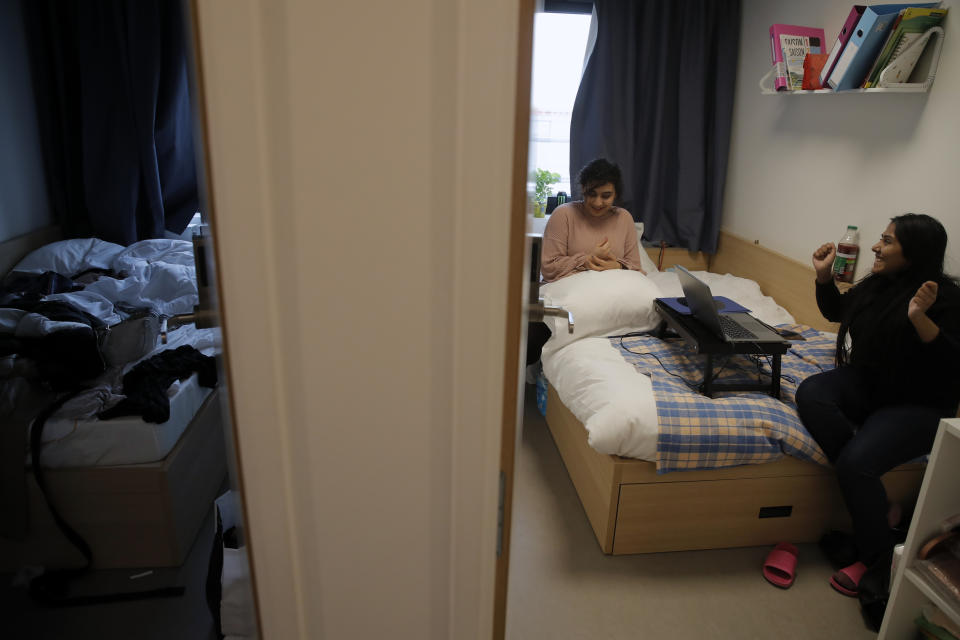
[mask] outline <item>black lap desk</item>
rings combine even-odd
[[[704,381],[701,387],[702,394],[711,398],[715,392],[728,391],[765,391],[775,398],[779,399],[780,391],[781,357],[790,347],[789,343],[781,342],[770,342],[730,343],[720,340],[701,323],[691,316],[679,313],[660,300],[655,300],[655,308],[660,316],[661,321],[656,333],[662,338],[668,326],[698,353],[705,355]],[[756,354],[772,356],[772,375],[769,383],[714,383],[712,379],[713,375],[713,355]]]

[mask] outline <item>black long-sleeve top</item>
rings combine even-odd
[[[848,365],[864,370],[873,384],[873,392],[881,404],[919,404],[942,409],[946,417],[954,415],[960,402],[960,287],[946,280],[940,284],[936,300],[926,314],[940,329],[936,339],[923,344],[906,314],[909,298],[891,308],[882,308],[891,299],[879,300],[878,304],[862,306],[849,321],[849,334],[851,342]],[[816,284],[816,299],[821,312],[829,321],[842,322],[854,307],[861,292],[855,287],[846,293],[840,293],[834,282]],[[879,322],[879,313],[894,313],[894,322]]]

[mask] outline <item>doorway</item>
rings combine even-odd
[[[3,24],[19,36],[3,39],[5,59],[24,61],[22,76],[3,76],[4,90],[18,106],[4,121],[23,140],[33,139],[9,179],[39,186],[3,212],[17,216],[17,204],[30,211],[24,226],[0,224],[0,244],[5,262],[16,267],[51,255],[76,257],[75,246],[96,246],[100,253],[88,265],[58,258],[56,272],[73,282],[62,302],[103,298],[103,318],[89,312],[115,335],[133,326],[143,330],[143,345],[136,354],[117,361],[100,352],[116,381],[114,407],[83,418],[53,416],[44,424],[38,447],[41,472],[26,464],[26,534],[2,546],[5,561],[0,598],[5,613],[0,634],[11,637],[80,638],[176,637],[211,640],[222,631],[247,638],[258,635],[249,564],[242,549],[246,538],[222,339],[223,320],[217,303],[216,228],[204,183],[204,149],[189,7],[178,2],[114,6],[39,2],[5,4]],[[62,178],[88,174],[98,149],[84,143],[130,141],[122,121],[107,119],[100,139],[83,125],[91,97],[78,89],[98,86],[92,76],[101,70],[118,87],[131,78],[119,69],[122,61],[170,69],[154,108],[155,155],[160,158],[160,197],[168,225],[146,235],[139,217],[140,234],[128,242],[103,241],[96,225],[91,182],[81,183],[87,191],[69,192],[77,183]],[[177,369],[156,415],[130,410],[129,375],[142,365],[157,366],[176,347],[186,349],[197,369]],[[100,159],[104,166],[115,160],[138,168],[142,159],[118,145]],[[188,156],[172,168],[162,162],[175,155],[169,140],[194,142]],[[162,42],[165,57],[162,65],[137,45]],[[100,55],[118,67],[94,70],[86,63]],[[164,278],[172,278],[180,291],[163,290]],[[174,199],[171,176],[179,169],[180,182]],[[52,241],[63,242],[67,253],[55,255]],[[112,105],[134,108],[119,94]],[[141,306],[134,310],[127,306],[135,293]],[[165,120],[163,111],[177,111],[177,119]],[[86,208],[87,217],[65,215]],[[87,388],[78,382],[67,394]],[[67,397],[58,389],[57,402]]]

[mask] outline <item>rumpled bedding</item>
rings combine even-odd
[[[123,398],[114,384],[137,363],[188,339],[207,356],[219,350],[219,330],[184,327],[170,333],[172,345],[161,345],[158,339],[154,350],[132,361],[109,367],[97,350],[97,331],[124,321],[130,309],[149,309],[160,316],[191,312],[198,301],[192,243],[184,240],[158,239],[141,241],[127,247],[92,238],[63,240],[37,249],[20,261],[3,280],[0,290],[0,394],[0,449],[10,455],[4,457],[4,474],[0,486],[0,534],[19,538],[24,532],[25,513],[23,464],[29,426],[41,406],[57,397],[48,390],[77,393],[72,403],[59,408],[57,420],[83,420],[115,405]],[[33,411],[13,411],[25,407],[29,395],[39,396]],[[57,373],[55,384],[43,378],[44,371]],[[93,345],[93,356],[86,357],[89,349],[80,350],[77,345]],[[70,364],[82,357],[83,367]]]
[[[661,416],[666,409],[654,389],[661,376],[645,375],[610,337],[637,332],[651,332],[660,321],[653,307],[655,298],[683,295],[676,274],[668,271],[646,275],[628,271],[584,272],[540,287],[545,303],[563,307],[574,313],[575,332],[568,334],[565,319],[550,317],[545,320],[553,333],[542,352],[543,373],[563,403],[586,428],[589,445],[599,452],[656,462],[662,471],[725,466],[760,461],[747,454],[722,453],[714,437],[704,430],[705,439],[695,439],[690,431],[688,440],[678,440],[675,434],[661,440],[661,431],[669,435],[672,427],[664,428]],[[763,295],[756,282],[726,274],[694,273],[710,286],[714,295],[725,296],[748,308],[755,317],[772,326],[795,325],[794,318],[771,298]],[[771,459],[801,451],[800,456],[820,462],[822,454],[799,423],[784,443],[771,436],[772,425],[793,422],[776,415],[749,429],[752,441],[778,442],[766,447]],[[809,330],[817,335],[791,350],[802,354],[805,349],[830,344],[829,355],[805,355],[808,361],[794,377],[797,381],[830,364],[834,336]],[[642,366],[664,371],[654,359]],[[783,390],[794,388],[788,380],[782,380]],[[715,415],[702,422],[709,426]],[[700,373],[687,377],[695,380]]]
[[[828,461],[820,448],[803,426],[797,413],[794,396],[799,383],[807,377],[833,367],[834,340],[809,327],[787,324],[780,327],[801,333],[806,340],[795,342],[781,360],[781,391],[779,400],[763,392],[718,392],[712,398],[701,395],[697,390],[704,377],[703,359],[680,339],[666,341],[650,336],[640,336],[609,339],[625,360],[651,380],[659,427],[656,451],[657,472],[718,468],[775,461],[785,454],[827,466]],[[770,361],[763,356],[754,360],[745,355],[715,356],[715,381],[719,384],[769,382],[771,374]]]

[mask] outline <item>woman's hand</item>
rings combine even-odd
[[[917,291],[908,303],[908,318],[914,326],[922,342],[927,343],[936,338],[939,333],[939,327],[928,317],[926,312],[934,303],[938,294],[938,284],[933,281],[926,281]]]
[[[585,265],[588,269],[598,271],[617,269],[622,268],[618,260],[617,260],[610,249],[608,240],[605,236],[602,241],[596,246],[587,258]]]
[[[592,256],[606,260],[616,260],[610,249],[608,240],[606,237],[595,247],[592,252]]]
[[[589,255],[585,264],[591,270],[600,271],[616,269],[621,269],[620,263],[615,259],[610,259],[599,257],[595,255]]]
[[[832,270],[836,254],[836,246],[832,243],[825,243],[818,248],[812,255],[813,265],[816,271],[816,278],[818,283],[823,284],[828,283],[832,278]]]
[[[933,281],[927,281],[919,288],[914,296],[910,301],[908,307],[908,317],[912,320],[921,315],[926,315],[926,312],[935,301],[938,293],[938,284]]]

